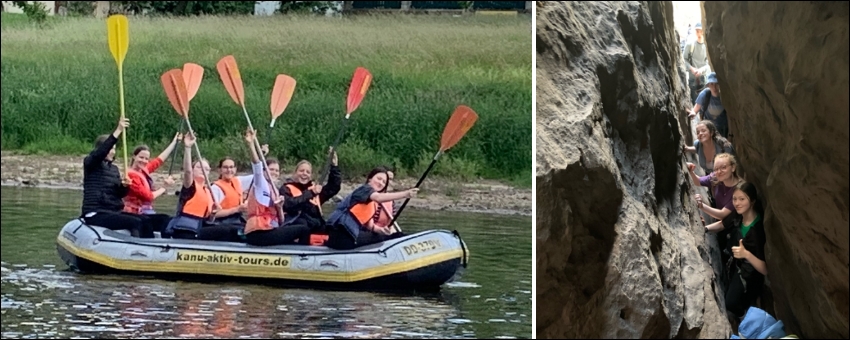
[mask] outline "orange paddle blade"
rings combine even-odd
[[[442,134],[440,151],[444,151],[452,147],[468,132],[478,119],[478,115],[470,108],[464,105],[459,105],[455,110],[449,120]]]
[[[197,93],[201,84],[203,78],[204,70],[200,65],[193,63],[186,63],[183,67],[182,73],[185,81],[186,81],[187,97],[190,102]]]
[[[294,92],[296,84],[295,79],[290,76],[283,74],[279,74],[276,78],[271,96],[271,110],[272,120],[274,120],[280,116],[288,105]]]
[[[188,118],[189,104],[185,81],[181,69],[173,69],[164,73],[161,77],[161,81],[164,89],[169,101],[174,109],[184,118]]]
[[[371,83],[372,77],[371,73],[366,69],[362,67],[358,67],[355,71],[349,89],[347,101],[347,115],[349,115],[360,105]]]
[[[228,93],[237,104],[244,106],[244,92],[242,80],[235,59],[231,54],[222,58],[217,64],[217,70],[224,85]]]

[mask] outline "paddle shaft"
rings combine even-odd
[[[176,157],[176,151],[175,153],[174,151],[175,155],[172,155],[172,159],[171,164],[169,168],[169,176],[173,175],[172,174],[172,171]],[[179,130],[182,134],[185,125],[185,121],[182,119],[181,118],[180,128],[179,126]]]
[[[121,120],[123,121],[125,118],[124,90],[123,83],[123,64],[118,62],[119,91],[119,96],[120,110]],[[126,143],[127,128],[121,133],[123,147],[125,176],[129,177],[127,173],[129,171],[128,158],[127,141]]]
[[[347,127],[349,120],[350,115],[346,115],[333,145],[329,153],[320,178],[318,183],[324,183],[327,178],[329,174],[330,166],[332,160],[333,154],[341,139]]]
[[[204,179],[210,193],[212,193],[211,183],[206,172],[202,168],[202,172],[204,175]],[[195,136],[188,117],[186,117],[185,120],[189,133]],[[201,154],[196,139],[195,146],[195,150],[199,161],[203,159]],[[215,221],[215,215],[212,213],[209,220],[211,224]]]
[[[418,188],[424,180],[425,178],[432,169],[443,152],[440,149],[435,155],[432,161],[429,166],[420,178],[416,184],[414,188]],[[399,216],[406,206],[410,199],[411,198],[407,198],[399,209],[392,221],[391,224],[395,223]]]

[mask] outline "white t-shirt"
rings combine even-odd
[[[252,165],[254,189],[255,200],[256,199],[258,203],[269,207],[273,207],[273,202],[271,199],[271,194],[269,184],[264,175],[263,166],[263,162],[253,163]]]
[[[254,178],[253,174],[247,175],[238,176],[233,180],[237,180],[240,182],[243,194],[248,191],[250,185],[253,178]],[[224,197],[223,191],[217,184],[213,183],[212,186],[212,192],[215,202],[220,204]]]

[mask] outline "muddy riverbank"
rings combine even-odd
[[[531,188],[517,188],[494,181],[454,182],[428,176],[420,187],[419,195],[408,203],[408,207],[419,209],[489,213],[531,216]],[[85,156],[58,156],[24,155],[2,150],[1,159],[0,179],[3,186],[26,186],[48,188],[57,188],[82,189],[82,160]],[[393,187],[397,190],[413,187],[419,178],[395,178]],[[359,183],[348,181],[342,183],[342,188],[337,198],[340,199],[351,192]],[[167,164],[153,174],[154,182],[160,186],[168,173]],[[179,181],[168,188],[174,191],[179,190]],[[116,164],[121,168],[123,174],[123,164]],[[292,169],[283,168],[285,173]]]

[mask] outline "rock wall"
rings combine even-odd
[[[848,271],[850,251],[848,247],[848,203],[850,196],[848,185],[848,107],[848,49],[848,2],[703,2],[705,33],[712,69],[717,71],[722,101],[729,115],[731,133],[748,181],[755,182],[766,204],[767,263],[776,316],[786,324],[786,330],[808,338],[850,338]]]
[[[537,338],[600,338],[727,338],[731,331],[722,308],[722,298],[713,283],[717,273],[710,263],[711,249],[692,199],[693,194],[682,154],[683,145],[690,142],[685,109],[689,107],[679,47],[673,28],[672,4],[668,2],[548,2],[537,10],[537,139],[536,165],[537,291]]]

